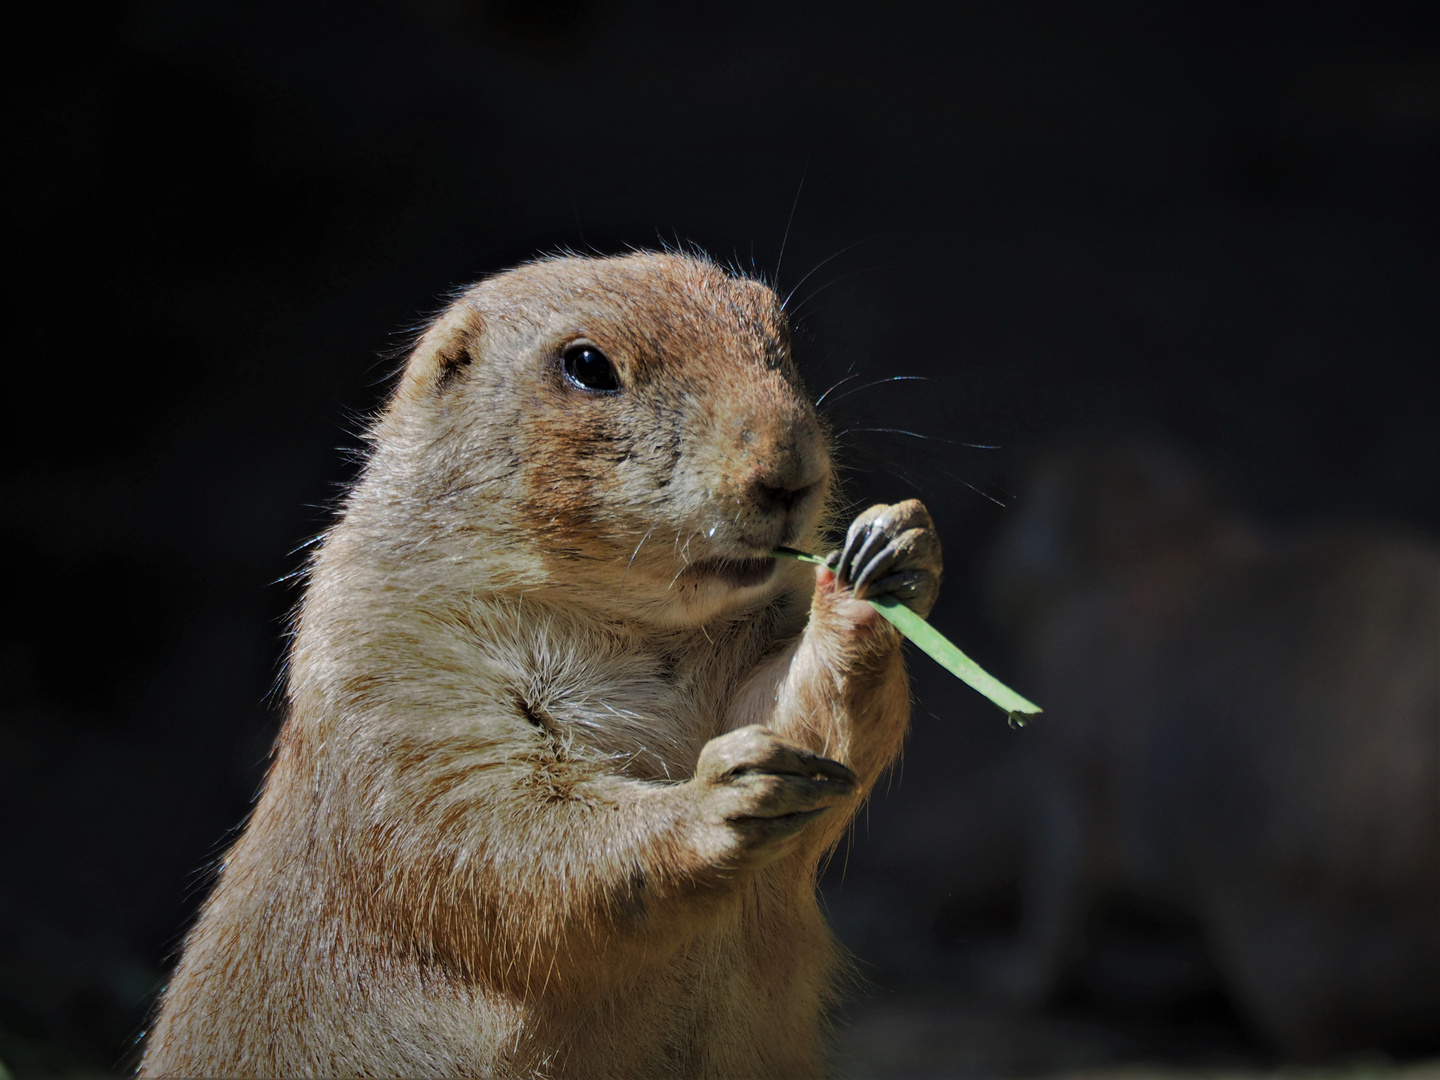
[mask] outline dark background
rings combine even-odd
[[[1431,2],[803,4],[678,5],[610,0],[434,0],[389,6],[152,0],[43,9],[42,24],[11,36],[6,200],[9,355],[0,494],[8,598],[0,652],[0,1057],[16,1072],[119,1066],[206,881],[203,869],[245,814],[279,718],[272,698],[298,545],[326,524],[325,506],[353,470],[359,420],[380,400],[406,335],[456,287],[542,252],[692,243],[796,291],[797,347],[817,392],[856,373],[832,398],[888,375],[930,376],[862,389],[834,405],[856,500],[924,495],[943,527],[952,582],[936,622],[1004,675],[1006,654],[979,609],[968,568],[1003,515],[1007,476],[1025,447],[1074,427],[1138,430],[1184,442],[1270,520],[1382,518],[1440,532],[1440,456],[1434,375],[1440,332],[1440,7]],[[907,784],[970,776],[1017,732],[916,664],[923,705],[898,793],[869,811],[873,828],[905,820]],[[837,872],[828,885],[842,928],[856,922]],[[865,882],[865,826],[846,872]]]

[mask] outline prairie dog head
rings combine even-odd
[[[457,589],[562,590],[568,601],[668,625],[689,625],[766,600],[802,569],[767,558],[775,545],[813,545],[833,475],[826,437],[791,358],[786,318],[772,290],[698,258],[648,253],[615,258],[560,258],[537,262],[486,280],[463,294],[426,333],[410,357],[395,396],[373,430],[374,456],[349,504],[347,520],[387,562],[428,567],[426,577]]]

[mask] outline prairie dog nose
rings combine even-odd
[[[773,483],[774,477],[767,477],[756,481],[751,486],[751,497],[757,508],[763,513],[788,513],[807,496],[818,489],[823,480],[815,480],[807,483],[803,482],[795,485]]]
[[[739,497],[747,515],[759,518],[785,518],[804,514],[824,495],[831,473],[830,455],[822,432],[815,418],[786,386],[784,398],[777,394],[766,397],[733,433],[741,469],[731,475],[731,490]]]

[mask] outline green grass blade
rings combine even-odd
[[[891,595],[867,601],[918,648],[973,689],[980,693],[1006,712],[1012,723],[1022,725],[1031,717],[1043,711],[1038,706],[1021,696],[988,673],[921,617]],[[823,558],[790,548],[778,548],[771,554],[823,566]]]

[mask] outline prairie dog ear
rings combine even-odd
[[[400,396],[425,395],[438,396],[443,394],[473,362],[483,324],[479,315],[463,298],[445,312],[426,330],[408,357],[398,392]]]

